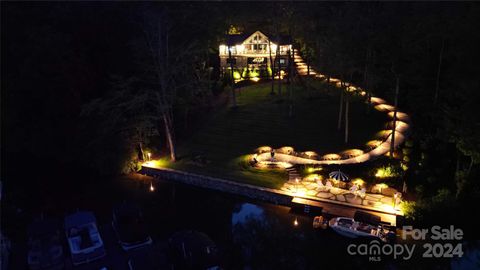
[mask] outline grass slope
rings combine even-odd
[[[216,176],[258,185],[278,188],[286,179],[286,173],[282,171],[263,170],[253,169],[246,165],[243,156],[252,153],[257,147],[265,145],[277,148],[283,146],[292,146],[297,151],[315,151],[320,154],[342,151],[351,148],[361,148],[378,131],[382,129],[386,118],[380,113],[373,110],[367,114],[367,108],[363,101],[352,97],[350,105],[350,136],[348,145],[344,143],[344,132],[337,130],[339,103],[339,90],[325,87],[317,90],[307,90],[298,86],[293,87],[293,118],[288,117],[288,94],[286,85],[282,85],[282,96],[276,95],[270,95],[270,84],[266,83],[242,87],[237,95],[239,107],[235,108],[226,108],[218,112],[200,129],[179,147],[178,152],[181,159],[177,163],[168,165],[173,168]],[[206,162],[191,161],[193,156],[201,156]]]

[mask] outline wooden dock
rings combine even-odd
[[[349,206],[345,206],[333,203],[324,202],[296,197],[292,198],[292,204],[296,204],[307,205],[315,207],[322,208],[322,214],[329,216],[340,216],[353,218],[356,211],[360,210],[380,217],[382,222],[387,223],[396,227],[397,219],[395,214],[389,214],[380,212],[357,208],[353,205]]]

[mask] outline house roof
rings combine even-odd
[[[258,32],[262,33],[274,43],[282,45],[288,45],[293,43],[293,39],[288,35],[282,35],[266,34],[262,32],[257,30],[257,31],[241,34],[226,35],[225,38],[226,45],[237,45],[241,44],[247,39],[255,33]]]

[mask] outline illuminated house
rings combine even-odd
[[[237,81],[242,78],[269,77],[272,71],[270,62],[272,61],[274,67],[274,73],[278,75],[279,65],[281,70],[286,71],[289,63],[289,51],[293,58],[292,45],[292,41],[290,37],[286,36],[269,37],[258,30],[252,34],[247,35],[239,34],[226,36],[225,43],[219,46],[220,68],[222,74],[229,74],[232,65],[234,72],[234,77]]]

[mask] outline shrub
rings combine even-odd
[[[404,214],[405,218],[415,220],[416,218],[416,206],[417,208],[416,202],[412,201],[402,201],[400,204],[400,208]]]

